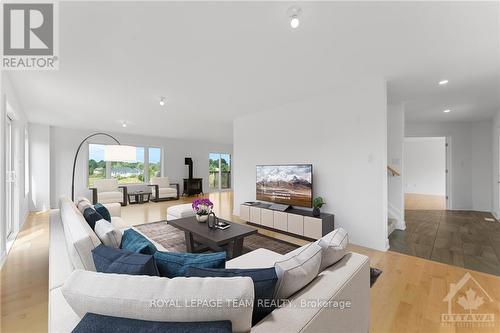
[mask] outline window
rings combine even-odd
[[[161,148],[153,147],[136,147],[136,162],[108,162],[104,161],[104,149],[105,145],[97,144],[89,144],[88,177],[88,186],[91,187],[95,179],[108,179],[113,178],[117,179],[119,184],[132,184],[143,183],[149,181],[150,177],[157,176],[161,176]]]
[[[145,181],[144,174],[144,151],[145,151],[144,147],[136,147],[136,162],[111,162],[111,178],[117,178],[119,184],[129,184],[140,183]]]
[[[88,185],[93,187],[94,180],[99,179],[103,179],[107,178],[106,175],[107,166],[104,160],[104,145],[94,144],[89,144],[89,151],[88,174]]]
[[[231,188],[231,158],[230,154],[220,153],[209,153],[209,188],[212,190],[222,190]]]
[[[156,148],[150,147],[149,150],[149,179],[152,177],[157,177],[161,176],[161,150],[160,148]]]

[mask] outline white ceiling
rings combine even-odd
[[[61,2],[60,7],[60,71],[12,72],[11,77],[30,121],[55,125],[224,142],[232,142],[232,120],[239,115],[260,111],[328,91],[337,84],[362,76],[380,76],[388,79],[388,98],[390,103],[406,102],[407,119],[417,121],[470,121],[490,117],[495,110],[499,110],[499,2],[402,2],[398,3],[310,2],[299,3],[303,13],[299,29],[291,30],[285,13],[292,3],[282,2],[120,2]],[[167,107],[160,107],[158,101],[160,94],[167,97]],[[443,78],[451,81],[446,87],[438,86],[436,82]],[[126,129],[121,129],[121,120],[130,123]],[[450,114],[442,114],[444,108],[453,109]]]

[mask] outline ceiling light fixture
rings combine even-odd
[[[287,14],[289,18],[291,28],[295,29],[299,27],[300,23],[300,19],[299,18],[302,11],[299,7],[292,6],[287,10]]]
[[[446,113],[450,113],[452,111],[450,109],[446,109],[442,112]]]
[[[127,123],[125,122],[123,122],[122,125],[123,128],[127,127]]]
[[[159,101],[160,106],[164,106],[166,101],[165,102],[165,97],[161,96],[160,99],[160,103]]]
[[[448,83],[450,81],[446,80],[441,80],[440,82],[439,80],[439,85],[444,85]]]

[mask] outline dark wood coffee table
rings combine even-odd
[[[168,221],[169,224],[185,232],[186,246],[186,251],[192,253],[205,251],[207,247],[216,251],[227,251],[230,258],[234,258],[241,255],[242,253],[244,237],[252,234],[257,233],[257,229],[252,227],[219,219],[220,220],[230,224],[231,226],[225,230],[215,229],[210,229],[206,222],[202,223],[198,222],[195,217],[188,217],[179,219]],[[201,244],[201,247],[197,246],[197,243]]]

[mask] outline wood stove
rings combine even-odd
[[[193,162],[191,158],[186,157],[185,159],[185,163],[188,167],[188,178],[184,178],[183,181],[183,195],[188,196],[196,195],[199,194],[203,194],[202,184],[204,179],[200,178],[193,178]]]

